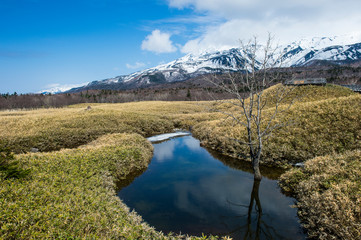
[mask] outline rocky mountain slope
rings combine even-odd
[[[192,53],[171,62],[128,75],[124,75],[98,81],[94,81],[80,87],[68,90],[67,92],[76,92],[93,89],[110,89],[115,90],[136,88],[162,84],[187,80],[202,75],[212,73],[224,73],[228,71],[237,71],[241,69],[246,61],[250,61],[242,48],[233,48],[228,50],[213,52],[206,52],[196,55]],[[341,37],[304,39],[281,47],[283,51],[282,59],[283,63],[282,67],[304,67],[318,65],[339,65],[353,63],[361,60],[361,37],[346,36]]]

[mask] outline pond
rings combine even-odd
[[[127,186],[123,186],[118,195],[128,206],[142,216],[145,221],[158,230],[166,233],[171,232],[200,236],[204,233],[221,236],[228,235],[234,239],[306,239],[305,235],[298,221],[297,212],[292,206],[296,200],[282,194],[276,180],[280,173],[275,170],[262,168],[263,178],[261,182],[254,182],[249,163],[243,163],[238,160],[218,156],[214,153],[200,146],[200,142],[189,134],[185,136],[176,137],[166,141],[153,143],[154,149],[154,156],[147,170],[135,179]]]

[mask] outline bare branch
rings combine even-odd
[[[217,112],[218,112],[223,114],[227,116],[228,117],[229,117],[239,124],[244,126],[247,127],[247,124],[240,120],[234,115],[230,113],[229,113],[219,110],[216,109],[212,111]]]
[[[219,105],[215,111],[223,114],[227,119],[231,119],[234,124],[239,125],[246,128],[246,136],[229,138],[237,143],[248,146],[249,152],[255,172],[255,179],[257,170],[259,175],[259,162],[263,146],[263,144],[275,130],[287,126],[289,122],[280,121],[279,115],[287,112],[298,99],[297,97],[292,97],[293,89],[292,87],[281,86],[274,88],[274,92],[265,92],[263,91],[279,80],[281,72],[274,69],[281,67],[284,59],[284,53],[280,51],[278,46],[273,47],[274,37],[269,33],[267,41],[263,46],[259,44],[256,37],[253,38],[247,42],[240,41],[241,50],[240,53],[243,57],[242,65],[238,72],[227,72],[227,82],[223,81],[219,82],[217,78],[209,81],[217,88],[221,89],[234,97],[235,100],[228,100],[220,102],[219,104],[230,104],[232,110],[226,109],[226,105]],[[239,113],[235,113],[233,109],[237,109]]]

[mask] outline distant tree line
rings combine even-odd
[[[19,94],[15,92],[11,94],[10,93],[0,94],[0,109],[9,109],[61,107],[74,104],[83,103],[117,103],[139,101],[179,101],[206,100],[227,99],[233,97],[228,93],[205,81],[210,76],[204,75],[195,78],[180,82],[161,84],[146,88],[142,88],[126,90],[113,90],[109,89],[93,90],[87,90],[76,93],[48,94]],[[343,84],[352,84],[361,85],[361,62],[353,65],[317,65],[305,67],[273,69],[269,74],[279,78],[275,83],[285,81],[283,80],[294,78],[317,77],[325,77],[328,83]],[[231,84],[230,78],[226,74],[217,76],[217,79],[225,84]],[[241,73],[234,73],[235,77]]]
[[[61,107],[81,103],[118,103],[140,101],[179,101],[204,100],[223,99],[231,97],[222,90],[210,87],[197,87],[192,86],[188,87],[166,88],[163,89],[157,88],[152,89],[148,88],[131,90],[109,90],[105,89],[101,90],[88,90],[77,93],[45,94],[17,94],[16,92],[12,94],[7,93],[5,94],[1,94],[0,101],[0,109],[21,109],[40,108]]]

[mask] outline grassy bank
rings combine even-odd
[[[88,105],[76,105],[60,109],[44,109],[28,111],[6,111],[0,112],[0,126],[1,138],[5,143],[9,147],[16,153],[22,153],[30,151],[31,148],[37,148],[41,151],[51,151],[58,150],[62,148],[73,148],[90,142],[105,134],[126,132],[131,133],[137,133],[143,136],[148,136],[172,131],[177,125],[177,121],[173,121],[169,116],[176,111],[190,113],[197,111],[201,111],[201,108],[195,104],[179,103],[169,104],[161,102],[141,102],[143,103],[121,104],[93,104],[90,110],[86,110]]]
[[[305,97],[300,101],[296,103],[285,113],[277,117],[276,122],[290,122],[288,126],[274,132],[265,144],[262,154],[262,160],[264,164],[282,166],[286,164],[293,163],[302,162],[314,157],[336,152],[341,153],[345,151],[359,148],[361,145],[361,113],[360,109],[361,99],[361,95],[352,93],[348,90],[330,85],[326,87],[321,87],[309,86],[298,88],[295,91],[303,92]],[[193,131],[194,135],[198,138],[207,146],[231,156],[244,159],[244,156],[248,154],[248,149],[246,145],[241,144],[231,139],[240,139],[246,142],[246,131],[245,127],[238,125],[234,126],[234,122],[230,119],[226,120],[220,120],[204,121],[199,123],[194,126]],[[266,119],[273,115],[274,109],[272,102],[264,112],[263,117]],[[268,91],[274,91],[275,86]],[[286,108],[287,104],[279,108]]]
[[[48,153],[32,153],[16,155],[16,160],[20,162],[23,169],[30,169],[30,174],[24,178],[16,179],[6,179],[0,174],[1,181],[0,188],[0,239],[52,239],[56,238],[99,239],[177,239],[182,236],[165,236],[142,221],[141,217],[127,208],[116,195],[115,188],[116,179],[123,179],[133,172],[147,167],[152,154],[152,145],[145,139],[137,134],[112,134],[103,136],[88,144],[75,149],[69,149]]]
[[[284,190],[292,193],[298,200],[297,206],[299,210],[299,215],[303,223],[304,227],[308,229],[308,235],[313,238],[318,239],[361,239],[361,180],[360,176],[361,170],[361,150],[348,151],[343,154],[337,154],[318,157],[305,162],[305,167],[300,169],[294,169],[281,176],[280,184]]]
[[[147,167],[152,154],[152,145],[140,136],[135,134],[114,134],[104,136],[86,146],[76,149],[66,150],[50,153],[34,153],[18,155],[16,157],[24,169],[29,169],[30,173],[27,177],[19,179],[1,179],[0,192],[0,236],[4,239],[23,239],[66,238],[70,237],[85,238],[118,238],[122,237],[132,239],[139,237],[162,237],[162,235],[143,223],[139,216],[129,212],[128,208],[115,196],[114,181],[117,177],[124,178],[135,169]]]

